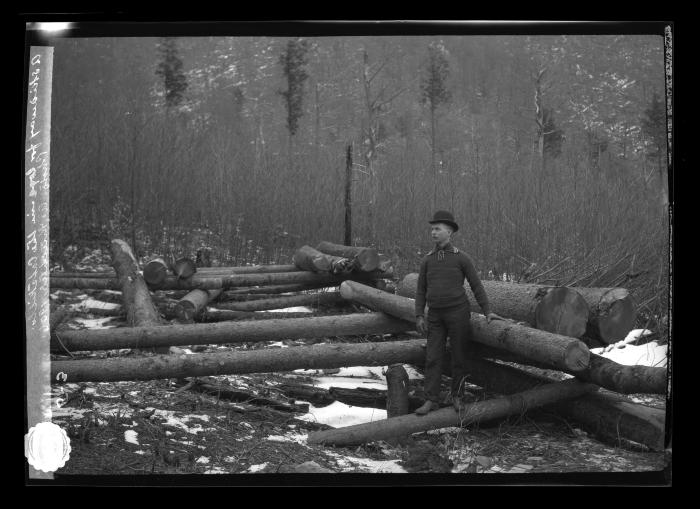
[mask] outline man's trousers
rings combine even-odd
[[[428,328],[424,386],[426,399],[439,403],[440,387],[443,363],[445,356],[447,337],[450,338],[452,376],[451,390],[453,396],[458,395],[462,380],[466,373],[465,359],[467,346],[472,337],[471,316],[469,302],[445,308],[429,308],[427,316],[427,324]]]

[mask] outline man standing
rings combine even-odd
[[[427,335],[427,345],[425,371],[425,386],[426,402],[414,412],[419,415],[424,415],[439,408],[439,391],[447,337],[450,337],[452,363],[452,378],[451,393],[455,409],[459,412],[460,400],[459,390],[466,373],[465,369],[466,347],[471,338],[470,305],[463,283],[466,278],[488,322],[503,318],[491,312],[487,296],[471,260],[466,254],[452,245],[451,237],[459,228],[452,214],[446,211],[437,211],[431,222],[431,236],[436,246],[421,260],[415,303],[416,325],[419,332]],[[426,300],[428,305],[427,326],[424,311]]]

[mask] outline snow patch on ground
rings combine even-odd
[[[302,445],[306,445],[308,436],[308,434],[302,434],[288,433],[284,435],[271,435],[265,438],[270,441],[284,442],[294,442]]]
[[[97,300],[89,297],[80,303],[71,305],[70,308],[72,309],[79,310],[89,308],[95,308],[107,310],[112,310],[117,309],[121,307],[121,305],[117,303],[113,303]]]
[[[387,386],[385,382],[371,379],[346,377],[326,376],[315,378],[314,387],[325,389],[328,389],[333,386],[335,387],[348,388],[356,388],[360,387],[364,388],[386,390]]]
[[[275,347],[288,348],[288,345],[285,344],[280,341],[276,342],[274,342],[268,345],[268,347]]]
[[[155,409],[150,407],[145,410],[150,412],[150,411],[155,410],[153,417],[157,416],[166,420],[165,425],[176,427],[190,434],[195,434],[205,431],[201,424],[195,424],[194,426],[190,427],[184,424],[192,419],[200,419],[206,422],[210,421],[208,415],[198,415],[192,414],[175,416],[176,412],[167,410]]]
[[[304,312],[313,313],[313,310],[311,308],[304,306],[295,306],[297,307],[292,307],[276,309],[263,311],[259,311],[262,313],[269,312],[273,312],[277,313],[282,312]]]
[[[124,437],[126,442],[131,443],[136,445],[140,445],[138,441],[138,434],[136,431],[132,430],[128,430],[124,432]]]
[[[87,319],[85,318],[73,318],[73,322],[74,321],[82,325],[87,328],[92,329],[103,329],[114,328],[116,325],[106,325],[107,322],[112,321],[115,317],[104,317],[102,318]]]
[[[268,464],[266,462],[264,463],[255,465],[251,465],[248,469],[248,472],[253,473],[259,472],[260,471],[266,468]]]
[[[331,405],[320,408],[317,408],[312,405],[309,406],[309,412],[299,417],[299,419],[326,424],[335,427],[341,427],[387,419],[387,414],[386,410],[350,406],[335,400]]]
[[[200,457],[196,459],[196,463],[201,464],[209,464],[210,460],[209,458],[204,456],[200,456]]]
[[[325,451],[325,454],[333,458],[339,466],[344,469],[357,470],[370,473],[408,473],[405,469],[397,463],[401,460],[375,460],[364,458],[360,458],[348,456],[343,456],[337,453],[330,451]]]
[[[367,378],[384,379],[385,375],[385,368],[373,366],[372,367],[358,366],[354,366],[352,367],[342,367],[337,374],[337,376],[344,377],[356,377]]]
[[[611,360],[624,365],[639,365],[657,367],[666,367],[667,363],[667,344],[660,345],[656,340],[642,345],[625,345],[621,348],[614,348],[607,352],[600,353],[600,355]]]
[[[229,472],[219,467],[213,467],[203,472],[205,473],[203,474],[225,474],[229,473]]]

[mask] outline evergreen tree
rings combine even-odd
[[[172,37],[165,37],[158,46],[158,50],[161,56],[161,60],[158,65],[156,70],[156,74],[163,79],[165,91],[165,101],[168,108],[179,105],[185,100],[184,93],[188,87],[187,79],[182,70],[183,64],[179,54],[176,39]]]
[[[431,43],[428,48],[428,57],[421,84],[421,98],[423,104],[428,104],[430,110],[431,126],[431,163],[434,181],[433,184],[433,209],[436,205],[437,201],[436,138],[437,125],[436,112],[438,107],[449,102],[451,98],[451,94],[447,88],[447,80],[450,72],[449,65],[447,58],[447,52],[443,45]]]
[[[289,40],[285,51],[280,57],[280,63],[287,81],[287,90],[279,92],[284,98],[287,111],[287,125],[290,136],[294,136],[297,132],[299,120],[303,114],[303,85],[308,76],[305,70],[309,45],[307,40]]]

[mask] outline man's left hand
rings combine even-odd
[[[486,318],[487,318],[487,323],[489,324],[494,320],[504,320],[504,318],[500,316],[495,313],[489,313]]]

